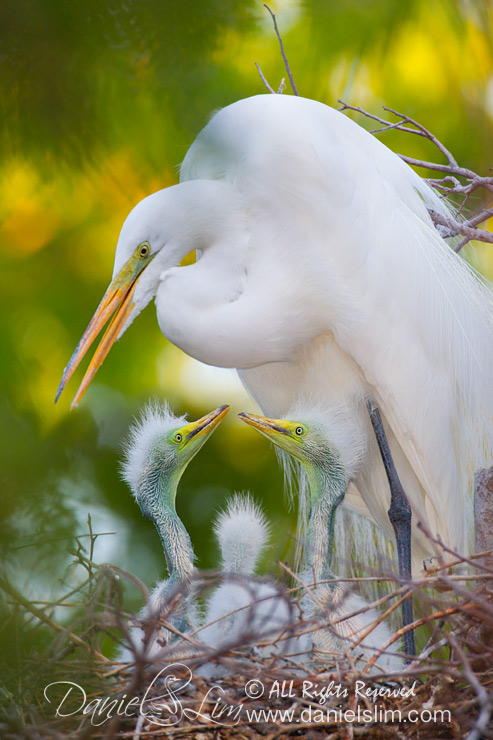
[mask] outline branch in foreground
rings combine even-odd
[[[493,508],[492,504],[493,498],[493,466],[488,469],[481,469],[476,472],[475,477],[474,513],[475,521],[476,552],[488,551],[488,554],[482,562],[488,567],[493,568]]]

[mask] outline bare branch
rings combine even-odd
[[[398,121],[392,122],[340,100],[341,106],[340,111],[351,110],[383,125],[370,132],[374,134],[396,130],[426,138],[434,145],[447,160],[447,164],[438,163],[418,159],[401,154],[397,155],[408,164],[416,167],[443,173],[444,177],[436,179],[427,179],[428,184],[444,198],[452,194],[464,195],[463,200],[456,217],[446,217],[430,209],[430,215],[437,229],[443,238],[462,236],[463,238],[453,247],[458,253],[466,243],[472,240],[493,244],[493,233],[484,229],[478,229],[477,226],[493,216],[493,208],[488,206],[469,219],[461,222],[460,217],[469,195],[480,188],[493,193],[493,177],[479,175],[470,169],[460,166],[450,151],[428,130],[421,124],[405,114],[384,106],[384,110],[397,117]]]
[[[275,15],[268,5],[264,3],[264,7],[267,9],[271,16],[273,21],[274,27],[280,46],[281,53],[283,58],[286,71],[292,88],[295,95],[299,97],[299,93],[295,84],[284,48],[282,38],[278,29],[277,23]]]
[[[485,230],[475,228],[471,223],[480,223],[488,218],[493,214],[490,209],[480,214],[469,221],[460,222],[451,217],[447,217],[429,208],[429,212],[436,227],[443,227],[438,229],[444,238],[452,237],[461,234],[467,238],[467,241],[473,239],[489,243],[493,243],[493,233]]]
[[[52,629],[64,635],[69,640],[78,646],[83,648],[100,661],[105,663],[112,662],[103,655],[94,649],[77,635],[68,630],[46,614],[18,592],[11,584],[2,577],[0,577],[0,587],[11,596],[14,601],[32,614],[38,619]]]
[[[255,65],[259,73],[259,75],[261,79],[268,91],[272,94],[276,94],[276,91],[272,89],[272,88],[268,82],[263,74],[261,69],[258,63],[255,62]]]
[[[442,152],[449,162],[450,166],[459,167],[455,159],[448,149],[430,132],[423,126],[406,115],[398,112],[390,108],[383,106],[384,110],[402,119],[402,122],[409,123],[417,129],[416,133],[421,133],[421,135],[427,138]]]
[[[454,650],[458,655],[463,666],[465,676],[476,693],[481,710],[479,715],[474,724],[473,730],[467,735],[467,740],[479,740],[484,737],[484,732],[488,729],[491,716],[493,709],[493,702],[487,691],[477,678],[466,655],[458,643],[453,633],[450,633],[448,638]]]

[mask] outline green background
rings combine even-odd
[[[258,62],[274,89],[285,74],[271,20],[262,3],[233,0],[100,2],[96,0],[4,0],[0,9],[0,209],[1,391],[0,396],[1,534],[2,564],[11,582],[31,600],[50,600],[79,577],[66,547],[85,532],[88,512],[95,532],[114,532],[97,539],[94,559],[119,564],[152,585],[163,572],[163,554],[150,522],[144,519],[119,475],[120,448],[131,420],[149,398],[168,398],[173,408],[194,418],[227,401],[233,406],[228,417],[186,472],[177,505],[191,536],[201,569],[213,567],[218,559],[211,533],[211,519],[229,491],[248,489],[261,498],[275,527],[269,558],[292,558],[295,515],[282,499],[282,480],[272,448],[235,418],[238,411],[255,409],[233,372],[205,368],[168,344],[159,331],[153,306],[149,307],[115,346],[77,410],[68,410],[82,372],[78,372],[56,407],[52,403],[63,369],[109,281],[118,231],[128,211],[147,194],[177,181],[177,166],[211,112],[238,99],[265,91],[253,63]],[[292,0],[273,4],[300,94],[336,106],[338,97],[376,112],[382,104],[404,111],[432,130],[464,165],[485,174],[493,164],[493,52],[491,7],[485,2],[410,0]],[[433,149],[420,139],[393,132],[383,139],[392,148],[412,156],[437,157]],[[490,246],[476,245],[474,261],[491,279],[493,271]],[[2,622],[0,638],[8,657],[11,647],[8,636],[16,620],[11,616]],[[128,608],[141,604],[137,590],[127,590]]]

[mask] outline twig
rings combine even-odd
[[[198,633],[182,633],[174,628],[171,614],[178,600],[173,597],[153,622],[141,620],[147,639],[162,623],[182,640],[162,650],[155,661],[144,649],[136,652],[130,678],[124,664],[87,662],[83,656],[76,659],[66,651],[73,651],[71,635],[79,639],[98,658],[101,651],[91,650],[103,633],[119,640],[120,633],[129,634],[119,602],[115,576],[119,570],[113,566],[92,564],[94,584],[84,615],[65,630],[31,604],[25,605],[14,588],[13,601],[64,636],[68,646],[49,663],[50,670],[65,678],[72,676],[82,687],[87,680],[91,699],[109,696],[118,702],[148,692],[151,675],[173,657],[173,648],[186,649],[186,662],[194,672],[194,680],[180,697],[182,708],[193,710],[204,705],[208,714],[215,705],[216,696],[206,694],[217,685],[194,671],[206,662],[219,664],[224,672],[219,684],[225,692],[225,706],[239,707],[245,703],[245,686],[248,679],[260,677],[266,689],[264,699],[256,703],[267,712],[273,707],[268,683],[286,681],[294,685],[298,697],[292,705],[297,710],[304,705],[320,710],[320,703],[300,695],[305,680],[322,686],[333,678],[348,690],[347,699],[339,701],[343,711],[353,709],[355,678],[363,678],[366,685],[375,687],[388,686],[387,681],[410,684],[415,678],[417,687],[411,697],[380,700],[386,709],[401,710],[403,717],[412,709],[450,709],[449,719],[438,720],[437,736],[454,727],[454,736],[476,740],[488,736],[493,706],[493,647],[477,628],[493,626],[491,603],[466,587],[472,580],[493,581],[493,569],[481,564],[482,552],[466,559],[433,538],[429,540],[440,556],[440,567],[433,570],[433,575],[412,580],[368,606],[377,607],[392,599],[394,610],[406,589],[411,587],[419,598],[424,612],[408,629],[430,625],[432,634],[424,650],[400,675],[381,674],[380,654],[401,655],[389,647],[405,633],[402,629],[369,658],[360,656],[352,638],[341,638],[341,646],[331,651],[306,652],[306,639],[290,648],[267,654],[265,649],[284,640],[328,629],[325,620],[303,619],[301,597],[317,596],[321,583],[299,585],[301,579],[282,562],[285,572],[297,581],[296,588],[280,589],[278,597],[290,598],[301,617],[275,634],[256,633],[252,624],[236,641],[215,651],[194,639]],[[0,734],[32,740],[68,740],[76,735],[81,740],[89,740],[91,729],[80,713],[71,718],[54,718],[43,704],[24,696],[26,685],[19,685],[20,708],[17,724],[0,724]],[[163,737],[163,729],[136,723],[136,716],[114,715],[103,729],[106,738]],[[187,737],[203,731],[207,737],[217,734],[217,728],[185,716],[176,726],[165,730],[172,737]],[[313,723],[314,737],[343,738],[344,728],[335,720],[327,723]],[[260,734],[249,725],[245,714],[229,736],[259,738]],[[370,740],[382,737],[380,725],[371,723],[354,728],[354,738],[363,735]],[[44,667],[36,657],[25,656],[23,676]],[[289,736],[301,727],[285,721],[275,728],[277,736]],[[451,590],[450,599],[437,601],[430,588],[441,584]],[[477,573],[448,575],[449,568],[465,562]],[[210,582],[210,573],[197,575],[198,588],[205,588]],[[327,585],[337,580],[374,583],[374,577],[351,579],[326,579]],[[162,699],[162,686],[155,686],[149,696],[149,701]],[[87,569],[88,557],[78,550],[78,561]],[[367,610],[363,608],[337,617],[348,619]],[[416,736],[426,731],[425,723],[415,724]],[[261,602],[253,591],[246,601]],[[274,706],[288,708],[279,696]],[[398,583],[398,577],[389,578],[383,573],[381,579]],[[447,645],[453,652],[451,659],[444,656]],[[118,638],[107,626],[118,627]],[[18,619],[19,627],[24,629],[26,622]],[[46,607],[62,603],[62,597]],[[24,637],[20,631],[19,646]]]
[[[99,660],[106,663],[112,662],[84,641],[78,636],[71,632],[48,616],[42,611],[36,607],[25,598],[9,583],[0,575],[0,587],[7,593],[20,605],[52,629],[67,636],[66,637],[78,646],[82,647],[91,653]]]
[[[493,243],[493,233],[485,230],[474,228],[474,223],[481,223],[489,218],[493,215],[493,210],[487,209],[480,214],[470,220],[461,222],[451,217],[446,216],[437,212],[432,209],[428,210],[436,227],[445,227],[438,229],[443,238],[453,237],[461,234],[465,236],[465,241],[461,240],[455,249],[459,251],[458,247],[463,241],[464,244],[473,239],[488,243]]]
[[[275,15],[268,5],[264,3],[264,6],[270,14],[272,18],[274,26],[275,31],[280,45],[280,48],[286,70],[293,92],[297,96],[299,96],[299,93],[295,84],[284,48],[282,38],[278,29],[277,23]]]
[[[489,726],[489,722],[493,709],[493,705],[492,701],[483,685],[479,681],[472,669],[470,663],[455,637],[451,632],[448,639],[461,660],[466,677],[476,693],[481,710],[472,730],[467,737],[467,740],[479,740],[484,737],[484,733]]]
[[[74,537],[71,533],[70,535],[55,537],[49,537],[45,536],[35,541],[20,545],[15,546],[11,548],[14,552],[15,551],[32,547],[39,547],[45,544],[50,544],[74,539]],[[78,540],[84,538],[89,538],[92,536],[102,536],[115,535],[118,533],[113,531],[114,532],[102,532],[94,534],[80,534],[75,537]]]
[[[261,79],[268,91],[272,94],[276,94],[275,90],[273,90],[263,74],[261,69],[258,63],[256,62],[255,61],[255,65],[258,71],[259,75]]]
[[[351,110],[379,123],[383,126],[373,130],[373,134],[396,130],[425,138],[431,142],[447,160],[447,164],[436,163],[398,154],[401,159],[410,165],[442,173],[444,177],[440,179],[427,179],[428,184],[444,197],[454,194],[465,195],[455,219],[452,215],[447,217],[432,209],[428,210],[437,229],[443,238],[462,236],[454,248],[457,253],[471,240],[493,243],[493,234],[488,230],[475,228],[493,215],[493,208],[488,206],[469,219],[464,221],[459,218],[470,194],[480,188],[493,192],[493,176],[481,176],[468,168],[460,166],[450,151],[428,130],[424,126],[405,114],[384,106],[384,110],[399,118],[395,123],[340,100],[342,111]],[[464,184],[459,178],[466,180]]]

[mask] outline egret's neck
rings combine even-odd
[[[189,535],[176,511],[175,504],[176,492],[180,476],[172,476],[160,477],[157,484],[159,506],[153,517],[154,522],[162,542],[170,578],[177,582],[189,582],[193,572],[194,554]]]
[[[176,265],[190,252],[197,251],[197,263],[181,267],[172,266],[162,272],[160,291],[163,300],[178,314],[180,327],[185,323],[187,310],[201,310],[236,300],[241,293],[245,277],[245,265],[248,236],[246,217],[239,194],[228,183],[216,181],[198,180],[183,183],[176,187],[176,211],[174,233],[166,251],[175,256],[172,264]],[[173,324],[173,315],[167,319]]]
[[[348,482],[342,467],[338,468],[315,466],[305,466],[309,482],[311,506],[310,517],[308,529],[308,563],[316,580],[327,578],[331,576],[331,566],[333,551],[334,539],[335,517],[337,508],[343,499]]]
[[[296,282],[284,268],[282,260],[272,260],[271,244],[276,241],[276,229],[271,229],[265,234],[250,211],[245,209],[242,197],[230,184],[211,181],[190,181],[178,186],[192,188],[183,196],[176,235],[169,244],[169,254],[175,254],[177,265],[184,251],[198,250],[202,253],[195,264],[161,270],[156,297],[157,315],[161,331],[174,344],[191,356],[207,364],[225,367],[245,368],[270,362],[282,361],[291,356],[293,349],[322,331],[322,324],[313,311],[309,299],[300,301],[299,288],[305,278],[298,273]],[[190,203],[189,211],[183,208],[184,203]],[[196,197],[190,198],[193,189]]]
[[[178,256],[180,259],[193,250],[198,250],[205,255],[212,250],[216,255],[224,251],[230,261],[241,252],[245,241],[243,237],[246,231],[246,219],[240,196],[231,185],[223,181],[205,180],[193,180],[174,187],[175,208],[173,231],[171,242],[178,239],[180,244]],[[168,195],[164,190],[164,199]]]

